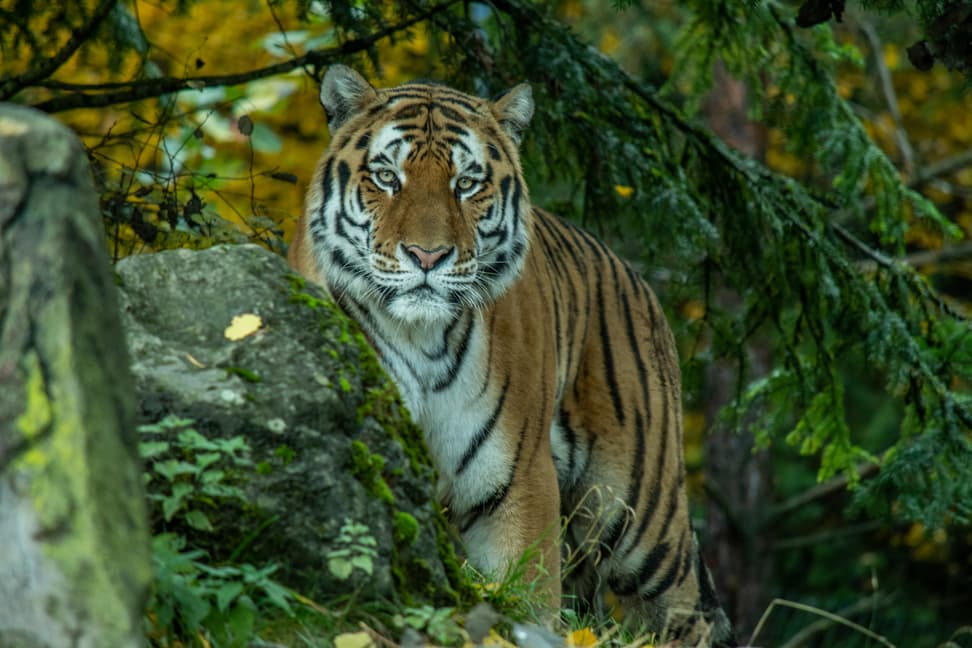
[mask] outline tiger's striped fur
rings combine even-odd
[[[344,65],[329,68],[320,90],[333,140],[318,165],[289,257],[295,269],[326,287],[369,336],[423,431],[439,474],[438,493],[461,532],[472,564],[499,575],[534,543],[541,549],[533,574],[545,578],[551,608],[561,604],[561,555],[572,556],[562,584],[570,604],[590,606],[603,588],[610,587],[624,607],[626,620],[693,645],[728,641],[731,631],[717,600],[691,528],[684,487],[680,400],[680,373],[675,345],[661,308],[643,280],[592,235],[531,205],[518,160],[517,143],[534,110],[530,88],[521,84],[493,103],[437,84],[413,83],[379,91]],[[569,520],[564,538],[557,537],[562,515]]]

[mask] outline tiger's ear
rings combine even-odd
[[[491,104],[493,114],[503,128],[518,145],[521,140],[523,133],[534,113],[534,105],[531,88],[527,83],[522,83],[505,92]]]
[[[324,108],[328,121],[328,127],[332,134],[351,117],[367,106],[378,101],[377,91],[360,74],[345,65],[334,65],[328,68],[321,85],[320,100]]]

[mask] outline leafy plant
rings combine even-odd
[[[336,577],[341,580],[347,580],[356,568],[368,575],[372,574],[374,560],[377,556],[376,541],[367,526],[346,518],[340,530],[335,543],[339,546],[328,553],[328,569]]]
[[[207,551],[192,547],[184,535],[163,531],[152,538],[152,550],[155,585],[148,613],[153,644],[165,646],[184,641],[222,648],[246,647],[255,634],[261,606],[292,614],[289,591],[271,579],[278,566],[255,567],[249,564],[211,565],[205,561]],[[212,523],[202,509],[246,500],[237,483],[241,471],[252,467],[248,445],[242,437],[227,439],[208,439],[191,427],[192,420],[168,417],[158,423],[139,427],[143,440],[138,446],[148,468],[144,476],[149,501],[154,505],[153,517],[159,522],[203,532],[213,531]]]
[[[208,439],[190,426],[192,421],[169,416],[156,424],[140,426],[139,431],[144,439],[139,445],[139,451],[148,468],[144,478],[149,500],[158,503],[163,520],[168,523],[179,514],[189,527],[202,531],[213,531],[212,522],[202,509],[214,507],[221,501],[234,500],[245,503],[244,493],[236,484],[234,473],[252,468],[247,442],[241,437],[226,439]]]
[[[454,619],[455,609],[450,607],[437,608],[427,605],[416,608],[406,608],[401,615],[395,616],[395,625],[400,629],[408,627],[426,634],[436,645],[452,645],[460,643],[466,638],[466,634],[460,627]]]

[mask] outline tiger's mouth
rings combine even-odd
[[[387,307],[390,314],[397,319],[410,324],[446,322],[453,320],[459,313],[454,300],[436,290],[426,282],[420,285],[397,293],[389,301]]]

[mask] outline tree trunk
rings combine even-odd
[[[706,557],[727,611],[739,637],[745,636],[751,631],[771,598],[766,588],[772,581],[771,538],[760,524],[768,503],[772,500],[772,484],[768,453],[752,453],[754,440],[744,423],[740,430],[729,430],[717,420],[719,411],[737,395],[739,373],[736,363],[720,358],[708,368],[705,379],[706,461],[706,488],[710,495],[707,508],[705,540]],[[730,145],[758,160],[765,158],[767,136],[764,127],[748,120],[746,113],[746,85],[728,76],[722,64],[717,64],[714,74],[715,85],[704,106],[709,126]],[[757,342],[747,345],[748,381],[766,374],[771,364],[769,348]],[[733,309],[739,306],[739,296],[717,286],[713,291],[713,299],[722,308]]]

